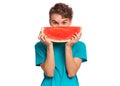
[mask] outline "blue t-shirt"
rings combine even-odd
[[[47,77],[44,73],[44,78],[41,84],[41,86],[79,86],[79,84],[76,74],[74,77],[70,78],[68,77],[66,69],[65,60],[65,43],[53,43],[54,49],[54,54],[55,64],[54,77]],[[85,44],[83,42],[79,41],[73,45],[72,48],[72,52],[73,58],[78,58],[82,59],[82,63],[83,62],[87,61],[86,48]],[[47,54],[46,49],[47,49],[46,45],[41,42],[37,42],[39,43],[36,43],[35,48],[36,66],[40,66],[41,63],[45,62],[46,58],[46,52]]]

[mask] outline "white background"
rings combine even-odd
[[[35,63],[34,44],[38,41],[37,37],[39,33],[40,27],[49,25],[48,20],[48,12],[50,7],[57,2],[60,2],[57,0],[5,0],[1,0],[0,3],[0,86],[40,86],[43,77],[43,73],[40,67],[35,67]],[[120,26],[120,5],[119,0],[70,0],[61,0],[61,2],[64,2],[70,5],[74,9],[73,25],[80,26],[82,26],[83,30],[83,34],[81,40],[85,42],[87,47],[88,62],[82,64],[81,69],[77,72],[80,83],[81,86],[120,86],[120,66],[119,68],[120,62],[120,40],[119,36],[120,36],[119,32]]]

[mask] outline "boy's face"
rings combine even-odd
[[[52,13],[51,18],[49,21],[50,25],[54,27],[57,26],[70,26],[71,24],[71,20],[68,18],[62,18],[62,16],[58,14],[53,14]]]

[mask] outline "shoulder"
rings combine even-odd
[[[75,43],[72,49],[73,49],[73,55],[74,57],[78,57],[82,59],[82,63],[83,62],[87,61],[87,51],[85,43],[82,41],[77,41],[79,42]]]
[[[79,41],[75,43],[74,46],[75,47],[86,47],[86,45],[83,41]]]
[[[44,43],[43,45],[43,43],[39,41],[39,43],[38,41],[35,45],[35,48],[44,47],[46,47]]]
[[[85,45],[86,44],[82,41],[79,41],[75,44],[81,44]]]

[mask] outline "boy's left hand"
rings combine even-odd
[[[66,44],[66,45],[71,46],[77,42],[81,37],[82,33],[77,34],[79,33],[75,33],[72,37]]]

